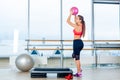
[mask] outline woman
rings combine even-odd
[[[67,19],[67,23],[72,27],[74,28],[73,31],[74,35],[73,46],[73,52],[72,56],[75,60],[76,65],[77,69],[77,73],[75,74],[74,75],[74,76],[79,77],[83,76],[82,75],[82,73],[80,72],[82,72],[81,68],[80,59],[80,51],[83,49],[84,45],[82,39],[81,41],[81,37],[84,37],[85,35],[85,22],[83,16],[79,15],[74,15],[74,22],[76,23],[71,22],[72,11],[70,11],[70,14]]]

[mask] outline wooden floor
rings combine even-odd
[[[80,78],[78,78],[74,77],[73,80],[120,80],[120,68],[93,68],[95,69],[89,68],[91,69],[83,69],[83,76]],[[30,72],[20,72],[20,71],[13,68],[12,69],[10,68],[1,68],[0,71],[0,80],[65,80],[65,78],[59,78],[55,77],[58,75],[54,74],[50,74],[46,75],[49,77],[45,78],[31,78],[30,76]],[[72,68],[73,72],[75,72],[75,69]]]

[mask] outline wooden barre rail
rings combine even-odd
[[[59,41],[70,42],[74,40],[39,40],[35,39],[37,40],[33,39],[28,39],[25,41],[38,42],[43,42],[41,41],[46,42],[61,42]],[[109,47],[105,48],[100,48],[94,47],[96,48],[83,48],[83,50],[120,50],[119,46],[118,48],[114,47],[113,48]],[[27,48],[24,50],[57,50],[57,48]],[[120,40],[94,40],[94,42],[120,42]],[[62,49],[58,49],[61,50],[72,50],[72,48],[64,48]],[[93,40],[82,40],[85,42],[93,42]],[[28,46],[32,46],[30,45],[28,44]],[[49,46],[50,46],[50,45],[49,44]]]
[[[62,49],[52,48],[31,48],[27,49],[27,48],[24,50],[72,50],[72,48],[66,48]],[[85,48],[82,50],[93,50],[95,48]]]
[[[27,48],[24,50],[74,50],[71,48],[65,48],[61,49],[55,48],[31,48],[27,49]],[[83,50],[120,50],[120,48],[83,48]]]
[[[41,41],[50,42],[61,42],[59,41],[70,42],[74,40],[27,40],[25,41],[37,42],[43,42]],[[83,40],[86,42],[90,42],[92,40]]]
[[[58,41],[70,42],[74,40],[39,40],[35,39],[37,40],[33,39],[28,40],[30,39],[25,40],[25,41],[38,42],[44,41],[49,42],[60,42]],[[85,42],[94,42],[92,41],[97,42],[120,42],[120,40],[82,40]]]

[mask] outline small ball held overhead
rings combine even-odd
[[[72,7],[70,10],[72,11],[72,15],[77,15],[79,11],[77,7]]]

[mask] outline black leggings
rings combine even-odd
[[[73,40],[73,52],[72,57],[76,59],[74,60],[79,60],[80,58],[80,51],[83,49],[84,45],[82,40],[80,39],[75,39],[77,40]]]

